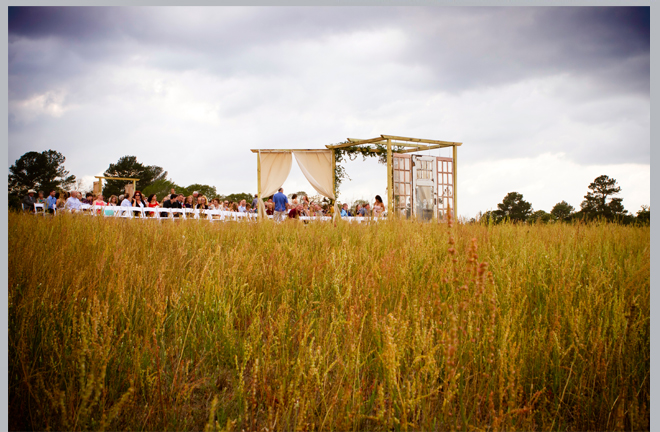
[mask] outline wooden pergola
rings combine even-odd
[[[453,193],[453,205],[454,215],[457,215],[457,147],[463,144],[459,142],[454,142],[413,138],[389,135],[379,135],[381,136],[369,139],[362,139],[348,138],[346,143],[327,145],[325,147],[330,150],[360,146],[365,150],[371,152],[387,154],[387,177],[388,193],[387,206],[388,214],[393,214],[394,195],[393,192],[393,153],[410,153],[452,147],[453,152],[452,165]],[[253,153],[264,152],[309,152],[320,151],[317,149],[251,149]],[[258,163],[258,186],[260,189],[261,181],[261,168]],[[333,174],[334,176],[335,155],[333,150],[332,155]],[[369,145],[372,144],[377,144],[385,147],[385,149]]]
[[[379,153],[387,152],[387,167],[388,193],[387,206],[388,214],[393,214],[393,205],[394,201],[393,186],[393,172],[392,153],[411,153],[448,147],[452,147],[453,153],[452,163],[453,193],[453,203],[454,215],[457,215],[457,147],[463,144],[459,142],[454,142],[413,138],[389,135],[380,135],[379,137],[368,139],[357,139],[349,138],[347,143],[332,145],[325,145],[329,149],[335,149],[366,145],[368,151]],[[367,146],[370,144],[377,144],[385,146],[385,150],[371,146]],[[394,149],[394,147],[402,147],[405,149]],[[333,155],[333,164],[334,162],[334,153]]]

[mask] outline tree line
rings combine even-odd
[[[492,223],[499,223],[505,221],[533,223],[545,223],[558,221],[589,220],[601,219],[623,223],[637,222],[650,223],[650,206],[644,206],[634,215],[625,211],[622,198],[613,197],[621,192],[616,180],[605,175],[600,175],[590,184],[579,211],[565,201],[558,202],[549,213],[543,210],[534,211],[531,204],[523,199],[523,195],[517,192],[511,192],[506,195],[496,210],[480,213],[470,222],[485,221]],[[75,175],[70,175],[63,165],[66,159],[60,152],[48,150],[40,153],[31,151],[24,154],[9,168],[8,195],[9,208],[20,208],[20,201],[29,189],[43,190],[46,195],[52,190],[66,190],[76,183]],[[208,197],[238,202],[244,199],[250,203],[254,195],[245,192],[226,195],[218,195],[215,186],[196,183],[184,187],[167,178],[168,172],[156,165],[146,165],[138,161],[135,156],[123,156],[115,163],[110,164],[104,175],[108,177],[139,178],[135,186],[146,196],[154,194],[161,198],[173,189],[187,196],[196,191]],[[104,180],[102,194],[106,197],[123,194],[126,180]]]
[[[549,213],[543,210],[534,210],[531,204],[523,199],[523,195],[517,192],[511,192],[506,195],[501,203],[497,205],[498,209],[478,214],[471,222],[478,222],[499,223],[504,221],[534,223],[567,222],[578,220],[603,220],[628,224],[633,222],[650,223],[650,207],[645,205],[634,215],[624,209],[622,198],[613,196],[620,193],[621,189],[616,180],[606,175],[601,175],[588,185],[589,190],[585,196],[578,211],[571,205],[565,201],[558,202]]]
[[[46,196],[51,190],[62,191],[68,190],[77,183],[75,175],[71,175],[64,167],[65,157],[59,152],[52,150],[48,150],[40,153],[32,151],[24,154],[9,168],[8,185],[8,207],[19,209],[21,200],[27,193],[31,189],[38,191],[42,190]],[[136,188],[142,191],[145,197],[155,193],[160,199],[172,190],[187,196],[196,191],[210,199],[218,197],[223,200],[239,202],[244,199],[251,203],[253,195],[245,192],[226,195],[218,195],[215,186],[196,183],[186,186],[182,186],[167,178],[168,172],[161,167],[154,165],[146,165],[138,161],[135,156],[123,156],[115,163],[111,163],[102,175],[107,177],[138,178]],[[122,180],[104,180],[102,193],[106,199],[112,195],[120,195],[124,193],[124,188],[128,181]],[[93,191],[89,189],[80,191],[84,193]]]

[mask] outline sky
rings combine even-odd
[[[251,148],[319,148],[351,138],[372,138],[384,134],[464,143],[458,150],[458,215],[470,218],[479,212],[495,209],[508,192],[519,192],[537,210],[549,211],[562,199],[579,209],[590,183],[601,174],[617,179],[625,208],[633,214],[650,201],[650,13],[646,7],[221,7],[9,7],[8,157],[10,166],[27,151],[57,150],[67,158],[64,166],[90,189],[92,180],[123,156],[134,155],[142,164],[162,166],[174,182],[183,186],[195,183],[214,185],[219,193],[257,192],[256,159]],[[345,165],[351,180],[341,184],[339,201],[368,200],[387,193],[386,166],[360,159]],[[284,192],[313,191],[294,161]],[[430,151],[430,155],[451,156],[451,149]]]

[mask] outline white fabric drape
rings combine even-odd
[[[327,151],[301,152],[293,152],[300,168],[306,178],[317,192],[323,196],[334,200],[334,218],[339,217],[339,209],[337,205],[334,190],[334,167],[332,163],[332,149]]]
[[[263,220],[267,219],[265,211],[265,207],[262,198],[274,194],[282,185],[288,176],[290,172],[292,164],[292,156],[290,152],[271,152],[263,153],[259,152],[261,178],[260,193],[258,201],[258,209],[259,217]]]

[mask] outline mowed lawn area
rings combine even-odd
[[[499,225],[418,223],[407,221],[384,221],[369,224],[295,223],[212,223],[207,221],[163,222],[68,215],[46,218],[9,212],[8,269],[9,428],[15,430],[259,430],[648,430],[650,426],[650,227],[604,224]]]

